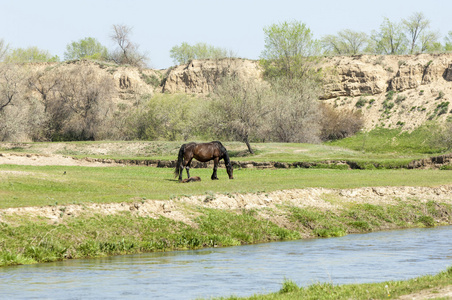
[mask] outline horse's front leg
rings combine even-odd
[[[218,180],[217,174],[217,170],[219,161],[219,158],[215,158],[214,160],[214,164],[213,173],[211,177],[212,180]]]

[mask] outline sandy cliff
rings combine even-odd
[[[382,126],[391,128],[400,127],[407,130],[411,130],[429,120],[436,120],[443,121],[452,116],[449,103],[452,98],[452,53],[447,54],[425,54],[401,56],[387,56],[367,55],[325,58],[320,66],[324,72],[323,94],[320,100],[329,103],[338,109],[346,109],[361,110],[365,117],[365,125],[368,129],[378,126]],[[262,72],[258,62],[240,59],[225,59],[223,60],[196,60],[186,65],[180,65],[169,70],[162,91],[170,93],[180,92],[194,94],[207,94],[211,89],[211,80],[220,74],[235,71],[242,77],[258,79],[262,77]]]

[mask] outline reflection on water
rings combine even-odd
[[[241,296],[278,291],[285,278],[290,279],[302,286],[320,282],[331,282],[335,284],[373,282],[392,280],[402,280],[426,274],[435,274],[452,265],[452,225],[428,229],[416,229],[380,232],[347,236],[339,238],[304,240],[235,247],[123,256],[86,260],[74,260],[61,262],[0,268],[0,298],[5,299],[17,298],[24,299],[97,299],[101,298],[118,299],[128,298],[135,299],[191,299],[202,297],[237,295]]]

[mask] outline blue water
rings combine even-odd
[[[110,257],[101,259],[75,260],[42,264],[0,268],[0,299],[7,299],[189,299],[236,295],[247,296],[257,293],[266,293],[278,291],[285,279],[289,279],[302,286],[320,282],[329,282],[334,284],[376,282],[391,280],[403,280],[427,274],[435,274],[452,265],[452,225],[434,228],[401,230],[351,235],[338,238],[303,240],[234,247]]]

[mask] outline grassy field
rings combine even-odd
[[[167,200],[180,196],[195,195],[202,195],[208,193],[232,193],[265,192],[287,189],[296,189],[310,187],[341,188],[352,188],[374,186],[434,186],[452,183],[452,172],[439,170],[346,170],[324,169],[267,169],[263,170],[251,169],[238,169],[234,171],[234,180],[228,179],[225,169],[218,169],[219,180],[214,181],[210,180],[212,169],[192,169],[191,176],[200,176],[203,181],[187,184],[180,184],[173,176],[173,169],[138,166],[134,167],[100,167],[42,166],[0,165],[0,208],[28,206],[40,206],[60,204],[102,203],[136,201],[138,199]]]
[[[246,193],[267,193],[279,190],[318,187],[339,189],[378,186],[424,186],[431,187],[452,183],[452,172],[445,170],[422,170],[390,169],[420,158],[441,154],[441,149],[436,149],[421,141],[425,133],[401,134],[394,131],[375,131],[339,141],[316,145],[305,144],[253,143],[256,154],[250,157],[243,143],[233,142],[224,143],[233,160],[245,161],[316,162],[330,160],[351,160],[367,166],[377,162],[389,169],[344,170],[327,168],[307,169],[300,168],[280,169],[234,169],[234,180],[229,180],[224,169],[218,169],[219,181],[210,181],[211,169],[191,169],[191,176],[201,176],[203,181],[180,185],[173,177],[173,169],[138,166],[103,167],[0,165],[0,209],[30,206],[54,207],[64,215],[64,206],[71,204],[110,203],[177,199],[182,196]],[[122,254],[234,245],[301,238],[302,236],[340,236],[349,233],[418,226],[435,226],[440,214],[452,215],[452,207],[448,203],[415,201],[409,204],[400,201],[397,205],[349,204],[334,213],[313,208],[302,209],[288,206],[279,206],[279,212],[291,222],[290,228],[279,225],[259,216],[259,212],[254,210],[239,210],[235,211],[188,206],[184,207],[194,226],[164,217],[141,217],[130,212],[107,215],[89,211],[77,217],[65,216],[55,224],[45,218],[20,215],[0,215],[3,220],[0,224],[0,266]],[[0,144],[0,153],[36,153],[46,155],[56,154],[77,157],[128,159],[151,159],[174,160],[182,142],[156,142],[93,142]],[[280,292],[269,295],[257,295],[249,299],[349,299],[388,298],[433,286],[441,286],[450,281],[451,268],[446,272],[426,279],[416,286],[412,281],[381,284],[335,286],[328,284],[320,284],[302,289],[289,281],[285,282]]]

